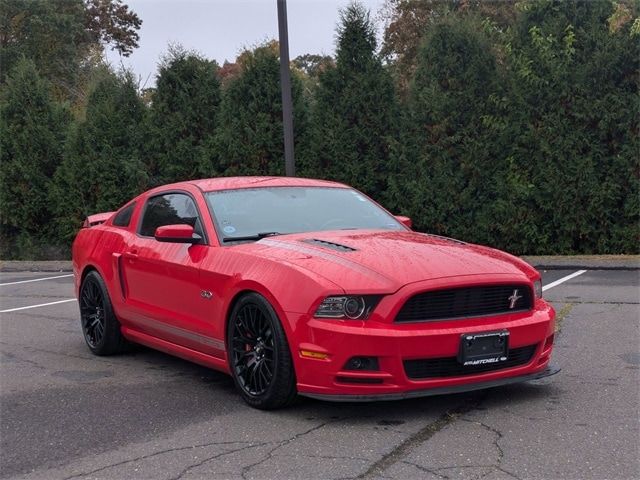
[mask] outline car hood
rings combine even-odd
[[[521,276],[525,281],[536,276],[535,270],[523,261],[504,252],[443,237],[408,231],[341,230],[284,235],[265,238],[255,243],[242,245],[254,254],[287,263],[326,278],[346,291],[363,293],[374,292],[391,293],[410,283],[448,277],[472,275],[505,274]]]

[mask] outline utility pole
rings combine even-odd
[[[291,82],[289,64],[289,57],[288,34],[286,0],[277,0],[278,21],[279,33],[280,65],[283,120],[285,161],[285,168],[286,176],[295,176],[294,144],[293,139],[293,112],[292,103]]]

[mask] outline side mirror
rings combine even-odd
[[[412,227],[412,221],[410,217],[405,216],[395,215],[395,219],[397,220],[405,226],[409,228],[410,230]]]
[[[173,225],[169,225],[161,226],[156,229],[154,237],[158,242],[177,243],[186,243],[195,244],[199,243],[203,238],[194,233],[194,229],[192,226],[185,224],[175,224]]]

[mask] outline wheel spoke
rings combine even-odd
[[[253,351],[245,351],[237,357],[236,358],[235,366],[239,366],[245,364],[246,364],[247,359],[253,355]]]

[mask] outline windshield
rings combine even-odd
[[[354,189],[323,187],[262,187],[248,189],[226,190],[206,193],[206,197],[213,215],[217,230],[223,242],[228,242],[237,239],[249,240],[271,235],[316,231],[347,229],[373,229],[404,230],[403,226],[392,216]]]

